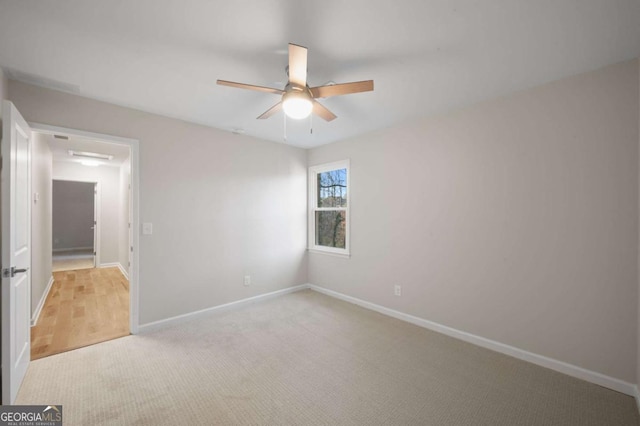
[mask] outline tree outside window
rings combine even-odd
[[[323,251],[348,253],[348,162],[340,162],[310,168],[309,178],[310,184],[310,248]]]

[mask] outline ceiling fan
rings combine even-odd
[[[261,119],[267,119],[282,109],[289,118],[300,119],[308,117],[312,112],[327,121],[331,121],[338,117],[315,99],[355,93],[373,91],[373,80],[355,82],[340,84],[333,84],[315,87],[309,87],[307,83],[307,48],[290,43],[288,51],[288,65],[286,69],[288,76],[288,83],[283,90],[273,88],[246,84],[223,80],[218,80],[216,84],[281,95],[281,101],[256,118]]]

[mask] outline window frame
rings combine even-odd
[[[308,251],[350,257],[350,209],[351,203],[350,198],[351,176],[349,159],[312,166],[308,170]],[[346,169],[346,207],[317,207],[317,175],[324,172],[331,171],[340,169]],[[340,248],[316,245],[316,211],[345,211],[345,248]]]

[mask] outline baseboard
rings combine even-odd
[[[71,251],[84,251],[89,250],[93,251],[93,247],[73,247],[69,248],[61,248],[53,249],[52,251],[53,253]]]
[[[139,333],[145,333],[201,318],[213,313],[241,307],[249,304],[306,289],[311,289],[318,292],[380,313],[425,328],[501,353],[593,383],[635,397],[640,411],[640,395],[637,385],[561,361],[511,346],[408,314],[311,284],[301,285],[247,298],[221,305],[145,324],[139,326]]]
[[[129,276],[127,272],[122,265],[118,262],[113,262],[109,263],[102,263],[97,267],[100,268],[106,268],[117,267],[127,280],[129,280]]]
[[[122,265],[123,264],[119,263],[117,265],[120,271],[127,280],[129,280],[129,275],[128,273]]]
[[[36,325],[49,293],[52,287],[54,280],[53,276],[51,276],[43,294],[37,306],[35,311],[32,316],[31,321],[31,325],[32,327]]]
[[[222,312],[226,310],[234,309],[260,301],[266,300],[286,294],[304,290],[309,288],[308,284],[304,284],[263,294],[216,306],[197,311],[160,320],[145,324],[139,325],[138,331],[140,334],[149,332],[190,321],[207,316],[213,313]]]
[[[636,385],[596,372],[564,362],[501,343],[446,326],[421,318],[388,308],[312,284],[308,284],[308,288],[318,292],[380,313],[398,319],[474,344],[504,354],[584,380],[625,394],[636,397],[640,408],[640,397]]]

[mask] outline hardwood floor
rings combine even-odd
[[[69,271],[54,272],[54,281],[36,326],[31,328],[31,360],[36,359],[128,335],[129,331],[129,282],[116,267],[112,268],[97,268]]]

